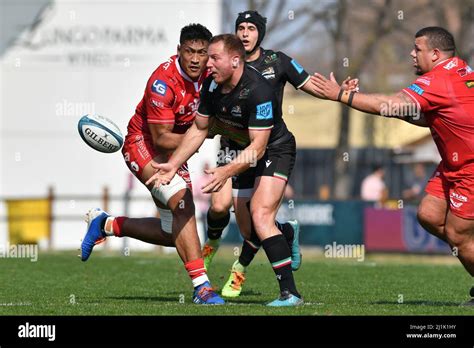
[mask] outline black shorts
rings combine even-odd
[[[291,134],[291,139],[282,143],[269,145],[263,157],[257,162],[255,177],[265,176],[269,176],[278,178],[288,182],[295,164],[296,156],[296,142],[294,136]]]
[[[296,157],[296,143],[293,134],[290,140],[279,144],[270,144],[267,149],[264,155],[257,163],[257,165],[236,176],[232,177],[233,197],[251,197],[253,190],[255,179],[260,176],[270,176],[279,178],[287,182],[289,179],[295,163]],[[233,155],[242,148],[226,138],[221,137],[221,145],[217,165],[222,166],[234,159]]]

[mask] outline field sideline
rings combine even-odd
[[[83,263],[77,258],[75,250],[66,252],[41,253],[37,262],[32,262],[28,259],[0,259],[2,265],[0,275],[0,315],[7,315],[340,315],[474,315],[474,307],[460,307],[461,303],[468,300],[471,279],[453,256],[439,257],[387,255],[370,255],[363,261],[325,259],[321,254],[311,252],[305,253],[303,266],[295,275],[298,287],[306,302],[305,306],[294,308],[268,308],[263,305],[278,296],[276,280],[263,252],[259,253],[248,271],[243,293],[239,298],[229,300],[226,306],[199,306],[191,303],[192,291],[189,280],[177,256],[147,253],[136,253],[131,256],[123,256],[117,253],[94,252],[89,262]],[[233,261],[231,249],[222,249],[216,257],[210,275],[214,286],[222,287],[228,276],[228,270]]]

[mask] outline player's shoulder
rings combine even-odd
[[[280,62],[282,59],[285,60],[289,58],[286,54],[280,51],[275,51],[271,49],[268,49],[262,48],[263,64],[274,64]]]
[[[273,89],[271,85],[268,81],[261,73],[261,72],[254,67],[250,65],[246,64],[245,76],[246,82],[244,85],[244,87],[250,90],[250,95],[262,94],[269,93],[273,94],[274,93]]]
[[[177,84],[177,75],[176,62],[177,56],[172,56],[166,61],[160,64],[154,71],[151,75],[148,82],[152,84],[154,81],[159,80],[164,83],[171,87]]]

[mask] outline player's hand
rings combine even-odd
[[[167,185],[172,179],[176,173],[178,169],[173,166],[172,164],[168,163],[158,163],[152,160],[151,164],[154,169],[156,169],[156,173],[147,180],[145,184],[148,185],[152,184],[157,188],[161,185]]]
[[[326,99],[329,99],[335,101],[337,100],[341,87],[337,82],[335,78],[333,73],[331,72],[329,80],[321,74],[317,73],[311,76],[311,80],[317,93],[322,96]]]
[[[354,92],[359,92],[359,79],[355,78],[356,79],[351,79],[351,77],[349,76],[342,82],[341,87],[342,89]]]
[[[223,166],[205,170],[204,172],[211,175],[212,179],[205,185],[201,187],[201,188],[204,193],[208,193],[217,192],[224,186],[229,176],[227,173],[227,169]]]

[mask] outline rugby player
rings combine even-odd
[[[180,166],[197,151],[208,135],[209,119],[213,121],[213,131],[230,139],[244,149],[228,164],[206,171],[213,176],[209,183],[202,188],[204,192],[217,192],[223,187],[229,178],[245,172],[253,165],[255,166],[253,194],[250,201],[250,214],[257,237],[261,242],[274,271],[280,287],[280,297],[268,304],[270,306],[294,306],[303,304],[303,299],[296,289],[291,266],[291,252],[286,239],[275,225],[275,217],[283,196],[287,180],[293,168],[296,154],[296,145],[294,137],[287,129],[281,114],[281,108],[272,87],[259,71],[245,63],[245,48],[237,35],[225,34],[212,37],[209,47],[209,59],[207,65],[212,75],[206,79],[201,90],[201,100],[194,124],[186,134],[181,144],[172,155],[168,163],[152,164],[159,171],[148,180],[147,184],[155,183],[155,187],[168,185]]]
[[[226,297],[236,297],[240,295],[245,278],[246,267],[250,264],[261,245],[260,241],[252,231],[247,205],[252,195],[255,177],[255,170],[249,170],[244,173],[227,181],[222,189],[217,192],[213,192],[211,196],[211,204],[207,216],[207,235],[208,239],[203,249],[204,260],[206,269],[209,270],[210,264],[218,249],[223,231],[230,221],[230,209],[233,204],[237,223],[244,240],[239,257],[232,266],[230,275],[222,290],[222,295]],[[235,32],[244,45],[246,54],[245,59],[247,64],[258,70],[268,80],[277,96],[277,102],[280,109],[282,105],[284,87],[288,81],[295,89],[300,89],[313,96],[319,97],[315,92],[309,75],[297,61],[282,52],[264,49],[260,46],[265,36],[267,19],[257,12],[249,10],[238,14],[235,23]],[[286,238],[292,252],[292,268],[295,272],[301,266],[301,254],[299,248],[299,225],[295,219],[282,224],[275,220],[276,226]],[[222,135],[218,166],[224,166],[228,160],[232,160],[231,155],[243,150],[240,145]],[[278,174],[275,162],[268,162],[269,170],[275,169],[275,176],[286,182],[288,178]],[[357,81],[351,81],[349,86],[349,78],[344,82],[345,88],[357,88]]]
[[[132,237],[143,241],[166,246],[175,246],[194,285],[193,303],[202,304],[223,304],[224,302],[212,289],[204,266],[196,224],[190,177],[187,164],[183,161],[168,185],[156,186],[145,184],[155,171],[151,164],[152,160],[158,163],[164,163],[183,140],[184,134],[193,123],[199,103],[199,93],[202,83],[207,75],[206,64],[208,59],[207,48],[212,35],[207,28],[199,24],[192,24],[182,28],[178,48],[178,54],[170,58],[156,69],[148,80],[143,97],[128,125],[127,134],[122,151],[126,164],[132,173],[148,188],[160,214],[160,219],[153,218],[135,219],[121,216],[114,217],[99,209],[92,209],[87,215],[88,229],[81,246],[82,260],[87,261],[95,245],[104,241],[107,236]]]
[[[442,159],[426,187],[424,196],[418,208],[418,220],[422,226],[435,236],[448,243],[469,274],[474,277],[474,73],[465,61],[455,55],[455,42],[451,33],[440,27],[427,27],[418,31],[415,36],[414,48],[411,53],[417,78],[411,85],[394,95],[366,94],[343,91],[337,83],[332,72],[329,80],[319,74],[315,74],[312,78],[317,86],[317,90],[328,99],[346,104],[360,111],[390,117],[397,117],[416,125],[429,128]],[[474,286],[469,295],[474,298]],[[474,305],[473,298],[467,304]]]

